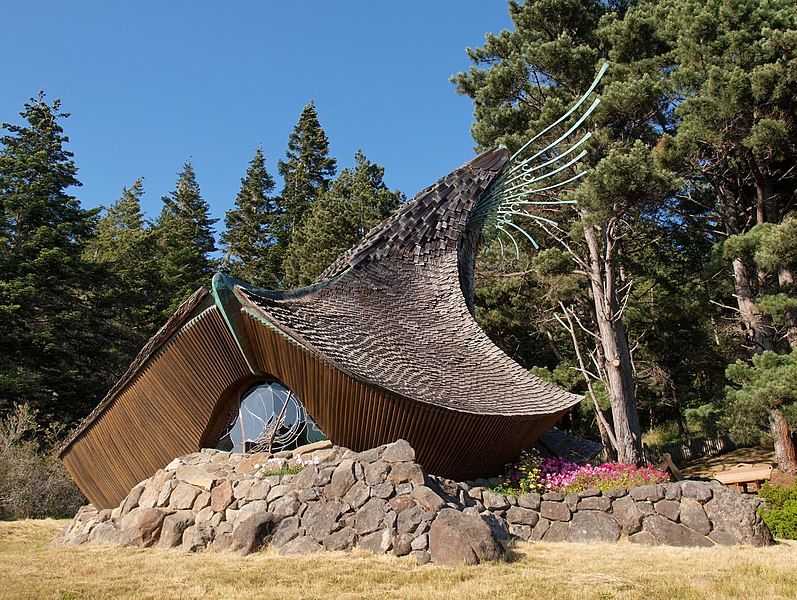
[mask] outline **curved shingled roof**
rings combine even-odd
[[[360,243],[340,256],[311,288],[287,293],[274,293],[241,286],[236,289],[246,311],[262,318],[283,335],[357,379],[414,400],[457,411],[483,415],[541,415],[562,411],[582,399],[528,373],[490,341],[473,317],[467,298],[472,286],[472,267],[478,232],[468,227],[470,215],[485,190],[507,161],[506,150],[494,150],[482,154],[416,196],[391,217],[370,231]]]
[[[122,500],[133,485],[173,459],[215,443],[240,395],[259,381],[277,379],[293,391],[322,430],[336,443],[359,452],[403,437],[415,447],[419,462],[431,473],[458,480],[494,474],[537,441],[579,398],[529,374],[490,341],[473,318],[473,274],[483,215],[472,217],[488,187],[507,162],[507,152],[496,150],[480,155],[418,195],[341,256],[313,286],[284,293],[260,290],[217,274],[210,293],[199,289],[144,348],[129,370],[63,447],[60,454],[69,473],[97,507],[110,508]]]

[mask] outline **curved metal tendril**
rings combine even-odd
[[[587,91],[560,117],[526,142],[510,158],[509,163],[481,197],[471,216],[471,221],[475,227],[482,228],[488,220],[494,225],[503,260],[505,249],[499,234],[505,234],[514,244],[516,258],[520,259],[520,247],[516,239],[506,228],[510,227],[526,237],[536,251],[540,245],[525,228],[513,222],[513,217],[523,217],[531,219],[531,223],[544,224],[556,227],[558,222],[527,211],[518,209],[522,206],[558,206],[575,204],[576,200],[561,200],[557,198],[534,199],[536,195],[545,194],[571,184],[587,174],[589,169],[578,170],[581,161],[587,154],[587,149],[580,149],[593,135],[587,131],[574,142],[568,141],[578,129],[584,125],[600,103],[600,98],[594,98],[587,108],[578,114],[579,109],[593,94],[608,68],[608,64],[604,62]],[[534,152],[528,157],[523,156],[532,148],[533,143],[558,126],[564,127],[571,117],[576,120],[561,135],[541,149]],[[553,182],[548,185],[538,186],[539,182],[553,178]],[[560,179],[569,172],[574,174],[566,179]]]

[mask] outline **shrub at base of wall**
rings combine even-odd
[[[83,507],[53,543],[75,545],[90,542],[148,547],[181,548],[186,551],[227,550],[243,555],[269,547],[283,555],[307,554],[323,550],[349,550],[356,547],[378,554],[411,555],[416,561],[452,565],[502,559],[513,539],[575,542],[580,543],[614,542],[624,538],[636,543],[682,546],[743,545],[763,546],[773,543],[770,533],[758,514],[760,500],[737,493],[716,482],[684,481],[606,492],[586,490],[577,494],[528,494],[518,497],[501,495],[489,489],[496,481],[455,482],[427,475],[415,459],[414,449],[401,439],[395,443],[358,453],[322,441],[292,453],[241,455],[207,449],[178,459],[136,486],[118,507],[99,511],[90,505]]]

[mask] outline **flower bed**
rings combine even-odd
[[[580,465],[564,458],[542,458],[537,454],[529,452],[523,454],[518,461],[508,466],[502,482],[497,491],[502,493],[515,495],[533,492],[578,492],[590,489],[598,489],[602,491],[630,488],[669,481],[669,474],[665,471],[648,466],[641,467],[622,463],[605,463],[597,466],[591,465]]]

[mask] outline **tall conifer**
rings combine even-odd
[[[389,190],[383,181],[384,168],[369,161],[361,150],[355,154],[356,166],[351,169],[344,169],[328,191],[323,192],[310,209],[302,224],[295,230],[285,258],[285,278],[289,285],[306,285],[313,282],[334,259],[357,242],[370,229],[392,213],[403,199],[401,192]]]
[[[135,352],[157,328],[161,324],[162,290],[153,231],[149,228],[141,207],[141,197],[143,193],[143,181],[139,178],[128,188],[123,188],[121,197],[107,208],[106,214],[98,221],[97,234],[88,245],[86,253],[87,258],[105,269],[107,276],[103,286],[105,299],[108,309],[112,311],[114,322],[120,330],[120,362],[129,362]]]
[[[69,190],[80,185],[72,153],[63,146],[69,141],[58,121],[69,116],[62,111],[59,99],[49,103],[42,92],[24,105],[22,125],[3,123],[5,133],[0,139],[0,337],[3,349],[0,359],[0,413],[16,402],[27,402],[39,408],[50,418],[64,420],[77,417],[96,400],[98,389],[96,374],[97,358],[104,346],[95,339],[97,330],[94,300],[95,273],[83,257],[86,242],[94,230],[97,211],[83,209]]]
[[[276,200],[270,196],[275,186],[274,180],[266,169],[264,156],[261,148],[257,148],[255,154],[248,167],[245,178],[241,179],[241,187],[235,201],[235,207],[226,213],[225,220],[226,229],[220,238],[226,249],[223,268],[233,276],[253,284],[265,287],[277,287],[280,282],[278,277],[280,269],[274,249],[280,217],[280,207]]]
[[[217,221],[209,216],[209,205],[202,197],[192,164],[187,161],[179,174],[175,190],[162,198],[164,206],[156,224],[157,239],[160,251],[161,269],[165,291],[168,295],[164,317],[169,316],[174,309],[199,287],[209,285],[214,271],[214,260],[212,256],[216,249],[212,225]]]
[[[329,141],[319,122],[314,101],[305,106],[295,127],[289,138],[286,159],[278,162],[278,170],[284,181],[284,185],[280,200],[283,210],[276,245],[274,249],[275,257],[281,263],[291,241],[292,234],[301,224],[306,214],[319,195],[329,188],[330,183],[336,172],[336,160],[329,156]]]

